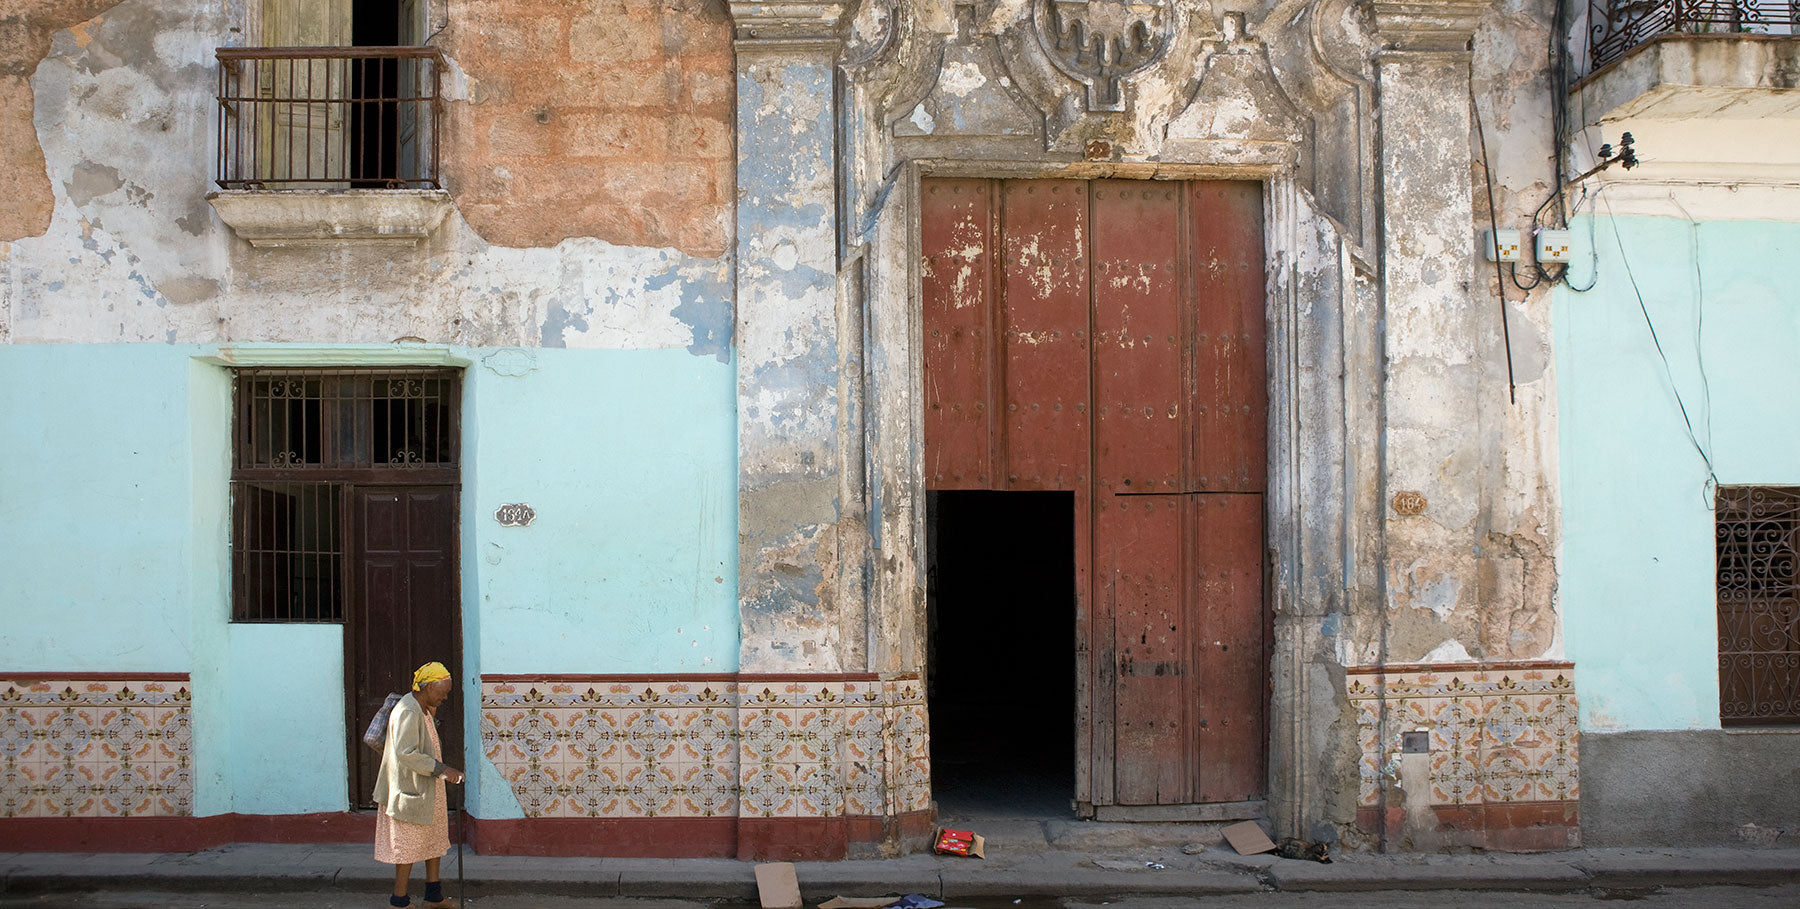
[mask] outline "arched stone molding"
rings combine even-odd
[[[1168,48],[1146,67],[1118,75],[1118,103],[1089,106],[1089,86],[1068,73],[1047,49],[1042,22],[1048,5],[1075,6],[1066,0],[984,0],[978,3],[867,0],[851,15],[850,44],[857,54],[844,60],[843,121],[850,167],[889,174],[902,157],[980,157],[995,144],[957,141],[971,130],[917,129],[918,134],[878,146],[870,132],[875,123],[888,125],[912,117],[945,70],[944,55],[963,45],[991,44],[980,67],[962,55],[948,63],[989,90],[1022,102],[1043,116],[1038,152],[1065,160],[1088,159],[1094,139],[1106,142],[1106,161],[1181,161],[1193,156],[1166,151],[1171,125],[1181,119],[1211,115],[1216,98],[1199,98],[1212,55],[1221,51],[1261,57],[1266,94],[1279,97],[1277,117],[1298,128],[1298,179],[1324,212],[1344,226],[1356,243],[1359,263],[1373,262],[1374,192],[1371,33],[1366,7],[1351,0],[1291,0],[1262,9],[1214,14],[1213,6],[1180,0],[1156,7]],[[1202,137],[1221,141],[1250,138],[1229,132]],[[1023,137],[1013,134],[1007,143],[1024,146]]]

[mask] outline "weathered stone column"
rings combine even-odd
[[[1487,445],[1481,427],[1481,395],[1496,392],[1482,386],[1485,320],[1495,319],[1495,304],[1475,291],[1476,243],[1472,228],[1468,43],[1488,0],[1377,0],[1374,7],[1382,47],[1377,54],[1385,330],[1383,483],[1385,488],[1386,600],[1377,628],[1365,628],[1357,663],[1413,662],[1432,654],[1433,659],[1467,659],[1452,641],[1476,639],[1478,618],[1475,550]]]
[[[1488,0],[1376,0],[1373,6],[1381,43],[1376,58],[1382,216],[1384,408],[1381,479],[1383,488],[1384,596],[1377,615],[1361,617],[1355,665],[1389,667],[1396,663],[1453,662],[1471,658],[1461,642],[1478,640],[1481,617],[1476,538],[1484,517],[1484,473],[1492,445],[1483,428],[1484,366],[1488,351],[1482,317],[1493,318],[1495,305],[1477,291],[1472,209],[1468,44]],[[1440,833],[1430,786],[1432,753],[1401,753],[1401,734],[1411,720],[1386,699],[1382,676],[1374,676],[1378,695],[1364,731],[1381,775],[1374,805],[1359,808],[1359,824],[1385,847],[1434,848]]]
[[[834,67],[840,44],[836,29],[845,4],[840,0],[782,0],[764,3],[732,2],[737,68],[737,138],[736,279],[738,383],[740,653],[743,672],[830,672],[860,669],[863,614],[839,608],[837,552],[842,470],[839,326],[837,284]]]

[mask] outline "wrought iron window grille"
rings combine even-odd
[[[354,517],[351,513],[352,493],[358,485],[454,484],[458,481],[460,372],[454,369],[369,370],[243,369],[236,374],[231,511],[233,622],[344,622],[349,580],[345,550]]]
[[[1726,726],[1800,724],[1800,487],[1724,486],[1718,489],[1715,504],[1716,576],[1721,723]]]
[[[1800,23],[1800,0],[1589,0],[1590,69],[1597,69],[1623,56],[1633,48],[1660,35],[1672,33],[1703,34],[1725,33],[1791,35]]]

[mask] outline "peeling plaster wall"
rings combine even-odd
[[[861,615],[844,615],[837,596],[840,451],[839,338],[831,67],[799,54],[772,53],[748,59],[740,68],[738,93],[739,165],[739,522],[743,665],[747,671],[834,671],[861,667]]]
[[[7,333],[18,343],[145,341],[196,343],[252,341],[383,342],[404,337],[464,345],[626,349],[681,348],[726,362],[731,338],[731,266],[712,240],[713,255],[700,257],[672,247],[623,245],[583,236],[533,250],[492,244],[458,215],[417,248],[252,249],[218,221],[203,198],[210,188],[216,80],[212,49],[238,40],[232,31],[241,11],[130,0],[76,30],[60,31],[32,79],[33,117],[56,203],[47,232],[0,246]],[[708,206],[663,197],[636,200],[637,210],[705,216]],[[619,198],[587,183],[564,186],[562,206],[585,195],[617,207]]]
[[[607,0],[574,4],[542,0],[455,0],[441,44],[458,64],[459,83],[466,79],[466,103],[451,104],[444,156],[447,183],[472,227],[489,242],[509,246],[553,246],[564,238],[591,237],[622,245],[673,247],[695,256],[718,257],[729,249],[734,179],[730,26],[723,4],[706,0]]]
[[[1551,285],[1547,282],[1527,291],[1520,289],[1509,275],[1505,283],[1505,326],[1499,358],[1490,358],[1484,385],[1491,390],[1488,423],[1499,440],[1494,488],[1484,496],[1486,522],[1477,545],[1484,561],[1480,577],[1486,597],[1480,651],[1510,660],[1563,657],[1559,584],[1561,540],[1556,379],[1552,349]],[[1547,63],[1551,3],[1543,0],[1505,0],[1491,8],[1474,37],[1476,103],[1485,133],[1487,166],[1491,166],[1496,216],[1502,227],[1517,226],[1529,239],[1532,215],[1555,191],[1551,113],[1554,102]],[[1488,208],[1481,163],[1476,165],[1473,238],[1478,236]],[[1517,400],[1499,407],[1498,392],[1508,357]],[[1476,288],[1496,289],[1491,265],[1476,257],[1485,268]],[[1499,320],[1498,296],[1482,297],[1493,321]],[[1472,149],[1479,155],[1482,149],[1479,135]],[[1530,275],[1519,275],[1519,282],[1531,284]]]
[[[1390,463],[1383,499],[1404,491],[1421,492],[1429,503],[1418,517],[1389,514],[1385,612],[1379,622],[1359,622],[1351,657],[1359,663],[1524,660],[1562,656],[1556,582],[1557,521],[1554,380],[1550,364],[1548,285],[1526,292],[1505,278],[1505,326],[1494,267],[1479,255],[1479,235],[1489,225],[1487,178],[1491,177],[1499,226],[1529,230],[1532,211],[1549,196],[1553,181],[1546,29],[1551,3],[1509,0],[1487,9],[1474,33],[1474,52],[1430,63],[1434,75],[1424,83],[1383,82],[1383,131],[1390,152],[1383,165],[1390,178],[1415,184],[1387,196],[1388,219],[1411,225],[1387,237],[1385,356],[1390,364],[1385,445]],[[1433,174],[1434,162],[1469,161],[1467,191],[1450,168]],[[1434,128],[1448,121],[1467,125],[1466,147],[1460,130]],[[1431,136],[1441,147],[1413,143],[1413,136]],[[1466,95],[1472,79],[1475,109]]]
[[[0,198],[9,202],[0,208],[0,243],[39,234],[47,228],[55,200],[44,172],[45,159],[32,126],[32,93],[29,79],[50,48],[52,34],[83,22],[116,4],[119,0],[13,0],[0,16]]]

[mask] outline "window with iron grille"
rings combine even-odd
[[[1718,489],[1715,508],[1716,570],[1721,716],[1722,725],[1800,724],[1800,487],[1732,486]]]
[[[346,547],[351,489],[358,485],[454,484],[457,480],[460,372],[451,369],[361,370],[244,369],[236,375],[232,510],[232,585],[234,622],[342,622],[347,595]]]

